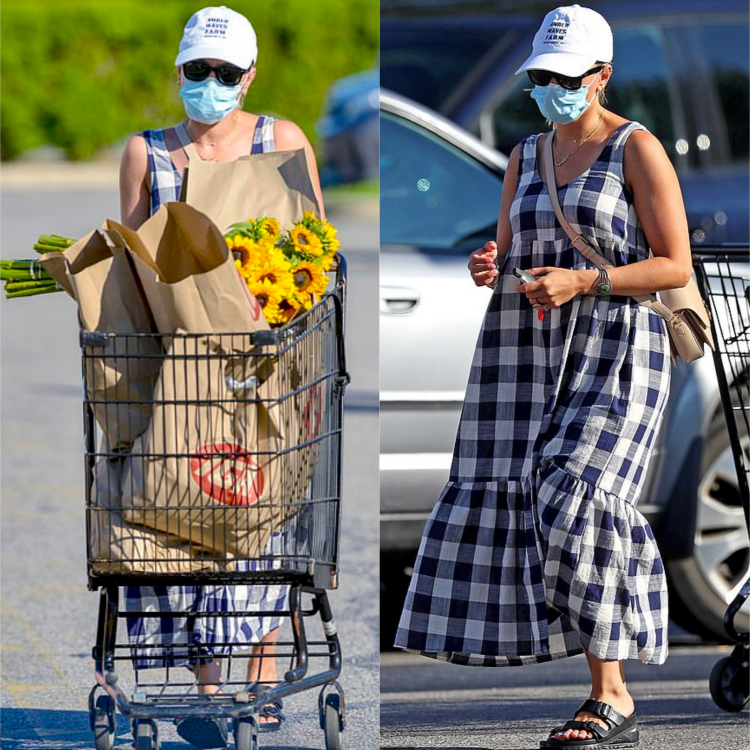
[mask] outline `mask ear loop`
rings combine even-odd
[[[252,80],[248,85],[246,89],[239,94],[237,108],[243,111],[244,107],[244,104],[247,92],[252,84]],[[255,64],[254,61],[244,75],[247,76],[255,69]]]

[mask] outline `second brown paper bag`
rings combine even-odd
[[[304,150],[297,150],[255,154],[227,163],[204,161],[196,156],[192,156],[185,172],[180,199],[204,213],[224,232],[234,223],[265,216],[276,218],[282,227],[290,227],[308,211],[320,216],[320,207],[314,192]]]

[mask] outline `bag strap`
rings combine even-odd
[[[547,188],[554,211],[560,224],[570,239],[573,246],[588,260],[599,269],[609,269],[615,267],[608,261],[592,246],[591,241],[576,231],[564,216],[559,201],[555,177],[554,164],[552,149],[553,131],[544,138],[542,150],[543,181]],[[631,295],[638,303],[653,310],[666,320],[669,321],[676,316],[669,308],[658,300],[655,295]]]

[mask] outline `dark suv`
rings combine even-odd
[[[687,209],[693,244],[747,242],[750,231],[748,166],[750,158],[748,0],[630,2],[598,2],[593,5],[611,24],[614,34],[614,74],[608,90],[609,107],[619,114],[642,123],[660,138],[678,173]],[[471,3],[474,15],[461,15],[441,3],[439,15],[408,9],[409,3],[383,3],[381,10],[381,86],[419,102],[444,115],[507,155],[523,137],[540,129],[539,111],[525,90],[531,86],[526,75],[513,75],[530,52],[532,39],[543,16],[556,3],[537,3],[539,11],[527,16],[511,13],[522,6],[528,14],[531,3],[493,2]]]
[[[643,123],[660,137],[678,170],[695,248],[727,242],[749,243],[750,181],[748,177],[749,67],[747,2],[710,2],[597,3],[595,7],[611,22],[615,36],[614,79],[609,99],[612,110]],[[669,407],[639,508],[646,514],[655,529],[670,579],[672,614],[681,625],[712,638],[723,637],[722,612],[747,573],[750,554],[711,360],[707,357],[693,365],[674,369]],[[507,2],[482,3],[485,16],[440,15],[436,17],[404,11],[409,2],[398,2],[400,16],[394,16],[385,2],[381,7],[381,84],[427,104],[506,153],[523,137],[544,127],[535,104],[522,89],[530,87],[527,77],[513,75],[528,54],[539,21],[554,4],[546,4],[532,17],[490,11]],[[413,561],[416,542],[390,535],[388,524],[381,527],[381,571],[392,578]],[[381,161],[389,156],[389,144],[381,125]],[[393,524],[404,536],[405,524]],[[388,494],[387,476],[380,485]]]

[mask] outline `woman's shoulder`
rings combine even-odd
[[[643,125],[636,121],[623,120],[615,129],[616,139],[626,153],[637,153],[643,155],[647,155],[655,150],[663,152],[663,146],[657,137],[653,134]]]
[[[511,156],[513,156],[520,161],[525,159],[534,157],[538,143],[544,134],[542,133],[537,133],[535,134],[531,134],[525,137],[515,145],[511,152]]]
[[[274,130],[276,143],[278,150],[290,150],[303,148],[307,145],[308,141],[301,128],[295,123],[290,120],[282,119],[276,119],[274,123]]]

